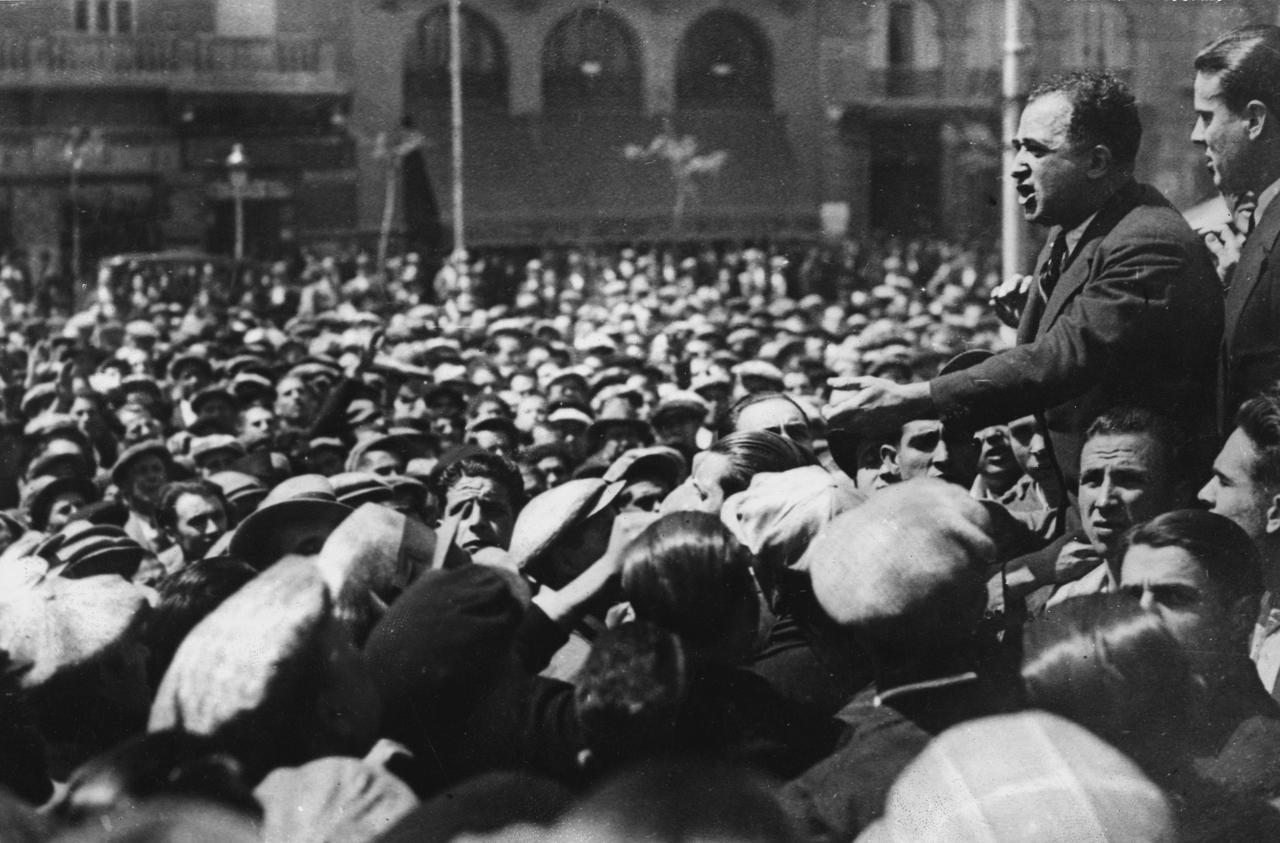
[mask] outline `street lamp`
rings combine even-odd
[[[234,205],[235,240],[234,249],[234,259],[238,263],[243,259],[244,249],[244,206],[245,190],[248,184],[248,175],[249,163],[241,143],[235,143],[225,162],[232,193]]]

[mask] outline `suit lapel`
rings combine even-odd
[[[1232,337],[1249,299],[1257,286],[1265,263],[1280,234],[1280,201],[1273,200],[1267,208],[1257,226],[1246,240],[1234,273],[1233,280],[1225,301],[1225,323],[1224,337]]]
[[[1070,299],[1092,276],[1090,264],[1103,238],[1126,215],[1138,204],[1143,189],[1135,182],[1130,182],[1112,196],[1089,224],[1073,252],[1069,256],[1069,262],[1047,303],[1040,324],[1040,334],[1053,322]]]
[[[1017,333],[1017,343],[1022,344],[1031,342],[1035,339],[1044,309],[1044,302],[1039,291],[1039,280],[1044,266],[1052,250],[1052,244],[1062,229],[1055,225],[1050,231],[1037,260],[1031,284],[1019,323]]]

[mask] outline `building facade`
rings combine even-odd
[[[998,221],[1003,0],[623,0],[606,4],[561,0],[465,0],[462,11],[464,209],[466,242],[511,244],[694,237],[812,236],[821,230],[934,234],[994,239]],[[449,10],[442,0],[28,0],[0,3],[0,248],[24,247],[63,267],[77,250],[84,268],[99,254],[165,246],[231,251],[235,198],[244,202],[246,251],[265,258],[296,244],[373,243],[389,218],[398,243],[426,247],[428,223],[450,224]],[[1022,0],[1026,85],[1059,68],[1112,67],[1128,77],[1140,100],[1146,130],[1139,174],[1185,208],[1212,192],[1198,154],[1189,142],[1191,56],[1212,35],[1245,22],[1277,19],[1270,0]],[[225,163],[234,143],[241,143],[250,164],[247,186],[233,189]]]

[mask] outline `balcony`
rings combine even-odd
[[[0,34],[0,90],[23,88],[158,88],[177,91],[324,94],[344,93],[348,86],[336,70],[336,47],[332,42],[308,36],[283,35],[272,38],[232,38],[209,35],[144,35],[134,36],[71,34],[34,36],[12,33]]]

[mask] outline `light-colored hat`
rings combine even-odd
[[[866,503],[836,517],[822,529],[798,564],[809,569],[815,596],[828,615],[839,624],[850,626],[872,625],[901,618],[929,618],[944,624],[945,608],[964,600],[972,588],[984,594],[985,570],[995,559],[996,547],[987,510],[956,485],[930,478],[918,478],[888,487],[871,496]]]
[[[263,809],[262,843],[365,843],[379,838],[419,803],[407,784],[384,769],[354,758],[329,757],[313,761],[300,767],[279,768],[266,777],[253,792]]]
[[[535,564],[557,540],[612,504],[625,485],[621,481],[610,483],[598,478],[582,478],[568,481],[533,498],[523,508],[515,524],[508,555],[511,562],[517,569],[522,571]]]
[[[1128,758],[1084,728],[1050,713],[1032,711],[968,721],[942,733],[903,771],[888,794],[884,816],[856,839],[860,843],[939,843],[955,841],[1097,843],[1112,841],[1176,841],[1178,837],[1174,814],[1162,791]]]
[[[112,575],[72,579],[38,573],[38,562],[27,567],[34,576],[6,577],[0,592],[0,650],[6,651],[16,663],[26,663],[31,666],[17,678],[23,689],[39,688],[54,679],[104,658],[129,638],[148,607],[149,590]]]

